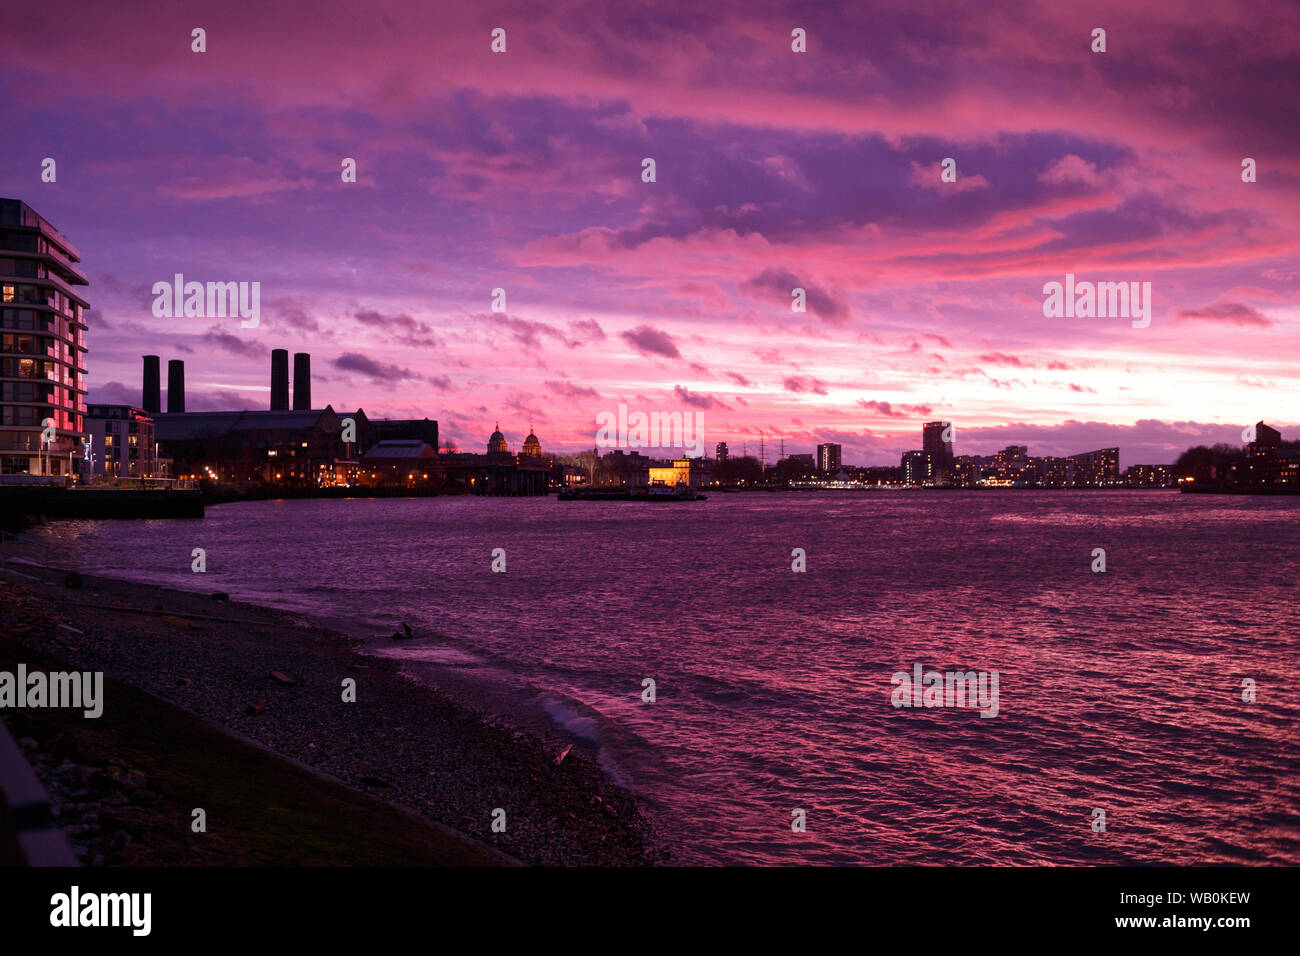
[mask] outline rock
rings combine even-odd
[[[245,712],[247,716],[254,716],[263,714],[265,711],[265,702],[261,700],[257,700],[248,706]]]
[[[29,753],[33,753],[39,749],[37,742],[33,739],[28,737],[19,738],[17,742],[24,752]]]
[[[130,834],[123,830],[118,830],[109,836],[107,840],[106,853],[120,858],[125,855],[132,842]]]
[[[113,812],[105,812],[102,816],[100,830],[106,833],[113,831],[126,829],[127,823],[127,816],[132,814],[131,808],[124,808],[123,816]]]
[[[177,686],[180,687],[191,686],[192,682],[189,678],[185,677],[177,677]]]
[[[277,683],[284,686],[295,686],[297,682],[281,672],[277,671],[272,671],[269,676]]]
[[[554,762],[557,766],[562,764],[572,749],[571,743],[563,748],[554,759]]]

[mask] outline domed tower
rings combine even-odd
[[[496,428],[489,438],[487,449],[488,454],[509,454],[509,448],[506,439],[499,429],[499,424],[498,422]]]
[[[540,442],[530,425],[530,431],[524,443],[521,455],[537,458],[542,457],[542,451]]]

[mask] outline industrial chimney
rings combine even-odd
[[[161,413],[160,357],[156,355],[145,355],[143,359],[142,407],[144,411],[152,413]]]
[[[167,413],[183,413],[185,409],[185,397],[184,364],[183,360],[169,360],[168,368]]]
[[[271,377],[271,399],[270,406],[271,410],[288,410],[289,403],[288,351],[283,349],[274,349],[271,354],[272,358]]]
[[[293,387],[293,410],[311,410],[310,354],[301,352],[294,355]]]

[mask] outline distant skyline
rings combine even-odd
[[[839,442],[845,464],[896,465],[929,419],[956,423],[956,454],[986,455],[1013,443],[1053,457],[1118,445],[1122,465],[1170,462],[1190,444],[1241,443],[1241,427],[1262,419],[1300,438],[1300,163],[1295,134],[1295,76],[1300,74],[1300,8],[1280,0],[1189,9],[1178,3],[1006,4],[658,4],[652,9],[595,5],[376,3],[361,17],[349,5],[265,3],[252,12],[146,2],[120,8],[52,2],[0,33],[0,114],[6,131],[0,194],[26,201],[79,246],[89,279],[89,402],[140,402],[140,355],[185,360],[189,409],[268,408],[271,348],[312,352],[314,405],[364,409],[373,417],[436,417],[442,438],[477,451],[498,421],[514,449],[533,426],[548,452],[591,448],[598,414],[618,408],[704,413],[705,447],[785,442],[787,455]],[[261,321],[154,317],[151,287],[179,272],[195,280],[261,282]],[[1120,318],[1044,318],[1043,285],[1068,275],[1095,282],[1151,282],[1154,315],[1147,329]],[[807,289],[807,313],[791,312],[791,287]],[[1092,28],[1107,29],[1107,52],[1090,52]],[[808,53],[790,51],[794,27],[806,29]],[[489,51],[494,27],[507,30],[507,52]],[[357,160],[357,183],[340,181],[343,158]],[[944,158],[956,159],[957,183],[940,182]],[[193,28],[205,29],[207,53],[190,52]],[[1244,157],[1256,160],[1258,182],[1241,182]],[[57,160],[57,182],[40,181],[45,157]],[[490,311],[494,288],[506,289],[507,311]],[[656,182],[642,182],[642,158],[655,158]]]

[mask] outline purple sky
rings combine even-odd
[[[838,440],[849,463],[895,463],[929,418],[955,421],[958,453],[987,454],[1011,442],[1056,455],[1119,444],[1122,464],[1171,461],[1188,444],[1240,440],[1241,426],[1262,418],[1300,438],[1300,161],[1297,110],[1300,9],[1294,2],[1022,4],[534,3],[53,3],[0,31],[1,195],[24,199],[78,244],[90,279],[90,400],[138,402],[141,353],[186,360],[189,408],[267,407],[271,347],[312,352],[315,404],[440,420],[444,437],[478,451],[497,420],[515,449],[532,424],[548,451],[591,447],[601,411],[703,411],[706,440],[756,447],[760,431],[793,453]],[[193,280],[261,282],[262,324],[245,330],[236,319],[154,318],[151,287],[178,272]],[[1090,281],[1152,283],[1151,327],[1120,318],[1044,318],[1042,285],[1071,274]],[[808,312],[792,313],[790,289],[807,289]],[[358,182],[340,182],[342,158],[357,159]],[[490,52],[492,28],[507,30],[507,53]],[[1106,28],[1107,53],[1090,51],[1092,28]],[[956,158],[958,182],[940,182],[943,158]],[[1259,182],[1242,183],[1242,158],[1256,159]],[[206,29],[207,53],[191,53],[192,28]],[[793,28],[806,29],[808,53],[791,52]],[[57,183],[41,182],[43,158],[57,160]],[[495,287],[507,289],[507,312],[489,310]],[[657,181],[641,182],[642,158],[655,158]]]

